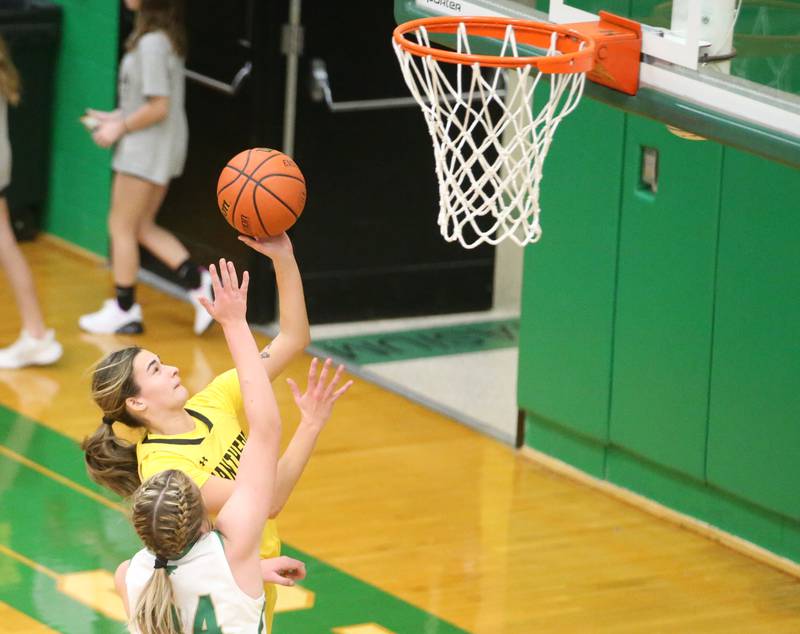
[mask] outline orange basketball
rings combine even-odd
[[[229,224],[242,234],[257,238],[275,236],[285,231],[293,225],[302,212],[306,201],[306,188],[304,176],[292,158],[277,150],[266,148],[252,148],[241,152],[232,158],[222,170],[217,185],[217,194],[219,209]]]

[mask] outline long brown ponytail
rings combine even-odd
[[[178,634],[182,632],[180,615],[165,562],[179,560],[200,535],[206,518],[206,514],[199,488],[182,471],[168,470],[159,473],[146,480],[134,495],[132,507],[132,519],[135,530],[146,547],[156,556],[157,566],[144,588],[133,611],[131,620],[142,634]]]
[[[81,445],[83,450],[88,473],[91,479],[124,497],[130,496],[140,485],[135,445],[114,433],[112,423],[118,421],[132,428],[144,427],[143,423],[130,414],[126,407],[126,399],[139,395],[139,388],[133,378],[133,365],[136,355],[142,350],[138,347],[133,346],[112,353],[97,364],[92,375],[92,397],[103,413],[103,422],[94,434],[85,438]]]

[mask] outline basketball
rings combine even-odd
[[[228,223],[242,234],[255,238],[262,238],[279,235],[292,226],[303,211],[306,201],[306,188],[304,176],[292,158],[277,150],[266,148],[251,148],[243,151],[231,158],[222,170],[217,183],[217,196],[219,208]]]

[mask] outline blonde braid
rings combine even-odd
[[[168,476],[164,486],[158,494],[153,506],[153,510],[151,514],[150,527],[150,535],[152,543],[156,543],[158,541],[156,537],[158,533],[159,512],[165,495],[170,482],[171,476]],[[160,554],[161,550],[157,548],[150,548],[156,554]]]
[[[198,518],[195,509],[198,502],[192,491],[198,489],[189,478],[184,478],[178,485],[174,495],[175,513],[174,538],[176,545],[183,545],[177,554],[182,553],[196,538],[202,526],[197,523]],[[204,517],[199,517],[201,525]]]
[[[142,484],[133,497],[132,519],[135,530],[148,549],[158,557],[176,561],[200,534],[206,517],[199,488],[181,471],[169,470],[154,475]],[[180,614],[175,602],[174,593],[165,568],[157,568],[154,572],[141,594],[131,619],[143,634],[181,634]]]

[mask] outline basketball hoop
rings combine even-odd
[[[438,223],[442,237],[470,249],[484,243],[496,245],[507,237],[521,246],[535,242],[541,237],[539,195],[544,161],[560,121],[576,108],[581,98],[587,73],[595,72],[599,41],[605,42],[600,49],[608,56],[607,38],[622,32],[609,34],[607,25],[602,37],[597,38],[598,23],[558,25],[495,17],[436,17],[416,20],[399,25],[393,33],[393,44],[407,85],[423,112],[433,144],[440,199]],[[455,35],[455,51],[432,47],[430,35]],[[472,50],[487,42],[486,37],[501,41],[498,55],[479,54]],[[519,45],[533,46],[546,52],[540,56],[521,55]],[[542,83],[550,90],[544,97],[534,95]]]

